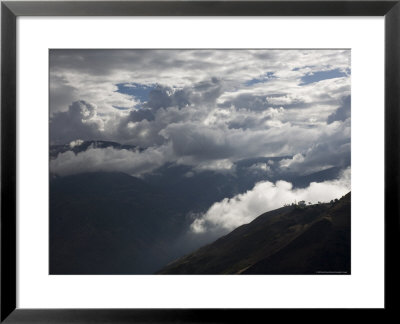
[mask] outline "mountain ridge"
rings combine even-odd
[[[262,214],[250,223],[240,226],[228,234],[209,244],[171,263],[156,273],[159,274],[304,274],[327,273],[350,274],[350,205],[351,193],[349,193],[336,202],[306,206],[292,206],[284,207]]]
[[[77,154],[86,151],[91,148],[95,149],[98,148],[107,148],[111,147],[115,149],[121,150],[123,149],[133,151],[143,151],[143,148],[137,146],[125,144],[121,144],[117,142],[112,141],[98,140],[89,140],[81,141],[77,140],[67,144],[60,144],[50,145],[49,154],[50,152],[50,158],[53,159],[57,158],[58,154],[68,152],[66,151],[71,151]]]

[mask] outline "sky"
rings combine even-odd
[[[50,50],[50,144],[68,144],[75,145],[83,140],[106,140],[136,146],[141,150],[122,150],[111,147],[92,149],[76,154],[70,151],[60,154],[50,162],[51,171],[61,176],[90,171],[121,171],[140,178],[167,163],[190,166],[194,174],[207,170],[215,172],[235,173],[235,162],[245,159],[259,157],[283,157],[275,162],[274,169],[281,173],[290,172],[305,175],[337,166],[348,169],[350,163],[351,89],[351,50],[225,50],[199,49],[195,50]],[[273,166],[266,163],[257,163],[251,166],[256,171],[271,172]],[[238,201],[253,200],[260,188],[255,186],[252,195],[236,197]],[[343,181],[339,184],[343,190],[337,192],[329,186],[324,188],[332,193],[340,194],[349,189],[349,183],[343,188]],[[213,211],[211,206],[202,223],[194,224],[199,231]],[[280,183],[280,192],[287,190],[292,194],[294,189]],[[272,186],[276,192],[278,183],[269,183],[263,187]],[[297,192],[297,197],[307,197],[306,193]],[[221,201],[213,210],[224,208]]]

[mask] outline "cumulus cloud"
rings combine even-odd
[[[221,172],[231,172],[235,171],[235,165],[228,159],[219,159],[221,160],[208,161],[204,163],[200,163],[195,166],[194,170],[200,171],[204,171],[209,170]]]
[[[254,172],[269,172],[271,171],[271,167],[270,167],[269,163],[256,163],[252,165],[247,169]],[[271,162],[273,162],[272,160]]]
[[[289,168],[293,165],[299,163],[303,163],[305,159],[303,155],[300,153],[297,154],[292,157],[293,158],[287,159],[282,159],[280,162],[280,166],[284,168]]]
[[[325,142],[312,145],[312,146],[302,153],[295,154],[292,158],[282,159],[279,163],[282,172],[288,172],[300,174],[306,174],[323,170],[334,166],[339,167],[346,167],[350,165],[351,147],[350,141],[346,138],[335,140]]]
[[[328,202],[333,199],[339,198],[350,191],[350,167],[344,171],[339,179],[331,181],[319,182],[313,182],[308,187],[300,189],[294,189],[291,183],[284,181],[278,181],[274,183],[267,181],[259,182],[250,190],[246,192],[235,196],[231,198],[226,198],[219,202],[214,203],[207,211],[206,213],[194,220],[191,226],[191,230],[196,233],[201,233],[214,230],[221,230],[230,231],[239,226],[250,222],[260,215],[271,210],[281,207],[285,204],[303,200],[307,202],[317,203],[319,201],[324,202]]]
[[[165,147],[169,147],[168,160],[180,164],[190,165],[197,170],[233,171],[231,167],[238,160],[251,157],[295,156],[281,163],[282,172],[306,172],[340,164],[349,156],[350,122],[349,113],[350,107],[343,98],[350,95],[350,77],[344,73],[350,66],[350,51],[344,50],[51,50],[50,55],[51,100],[50,135],[51,143],[66,144],[76,140],[109,140],[161,151]],[[302,76],[329,70],[343,71],[343,77],[327,79],[303,85],[301,81]],[[133,93],[122,93],[119,84],[140,86],[148,91],[140,103]],[[109,165],[111,155],[98,153],[97,158],[104,157]],[[300,155],[304,157],[303,162],[297,159]],[[80,156],[82,160],[91,156]]]
[[[132,107],[136,104],[134,98],[117,91],[116,85],[132,82],[145,85],[160,84],[166,87],[179,88],[192,87],[197,84],[193,91],[193,96],[197,89],[207,96],[199,96],[200,100],[209,99],[218,96],[223,90],[233,93],[243,88],[247,81],[253,80],[269,74],[274,75],[274,78],[267,78],[268,82],[257,83],[246,87],[254,95],[261,91],[260,95],[280,93],[284,92],[292,96],[294,90],[303,90],[307,93],[311,93],[307,87],[297,87],[298,83],[304,75],[334,68],[340,71],[346,71],[350,65],[350,51],[346,50],[50,50],[51,110],[66,110],[70,102],[82,99],[95,103],[102,114],[113,110],[112,106],[127,107]],[[224,89],[220,87],[224,82]],[[194,95],[192,100],[196,101]]]
[[[157,85],[154,89],[150,91],[148,101],[144,105],[144,107],[151,109],[153,112],[161,108],[166,108],[174,106],[181,108],[190,104],[189,95],[186,91],[181,89],[177,90],[172,88],[159,85]]]
[[[78,140],[71,141],[69,145],[71,149],[72,148],[82,145],[84,142],[84,141],[80,139],[76,139]]]
[[[348,96],[343,99],[343,102],[341,106],[330,115],[329,115],[327,119],[327,123],[330,124],[334,122],[335,121],[344,121],[349,118],[350,118],[351,112],[351,96]]]
[[[97,107],[93,104],[87,102],[83,100],[73,102],[65,112],[57,112],[50,118],[50,136],[52,142],[68,143],[69,142],[78,139],[92,139],[101,138],[104,130],[104,122],[97,114]]]
[[[233,148],[229,142],[229,137],[225,134],[223,130],[217,127],[211,127],[192,122],[190,123],[176,123],[168,126],[159,133],[162,135],[172,143],[174,151],[178,156],[189,156],[208,159],[220,159],[228,157],[233,154],[232,153]]]

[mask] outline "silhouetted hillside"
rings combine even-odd
[[[200,236],[189,232],[190,225],[193,221],[193,214],[206,212],[214,203],[250,190],[259,181],[275,181],[280,179],[277,173],[280,160],[286,157],[260,157],[238,161],[233,168],[236,172],[215,172],[211,170],[194,171],[190,166],[168,163],[139,178],[121,172],[102,172],[82,173],[66,176],[51,174],[50,181],[50,272],[54,274],[125,274],[152,273],[166,264],[211,242],[224,235],[227,231],[214,231]],[[91,140],[92,141],[78,141],[63,145],[54,145],[50,147],[50,158],[55,159],[59,154],[70,151],[78,155],[88,150],[109,148],[135,151],[143,149],[138,147],[120,144],[115,142]],[[333,168],[304,176],[286,175],[296,188],[308,185],[312,181],[323,181],[337,177],[340,168]],[[270,165],[271,173],[252,167],[258,165]]]
[[[351,194],[349,193],[333,204],[322,204],[307,206],[289,206],[265,213],[250,223],[239,227],[227,235],[208,245],[170,264],[157,273],[164,274],[285,274],[350,273],[350,222]]]
[[[151,273],[169,261],[164,258],[167,252],[169,244],[180,232],[184,227],[185,215],[177,210],[180,202],[178,197],[174,197],[146,183],[140,179],[121,173],[114,173],[96,172],[52,179],[50,185],[50,274],[118,274]]]

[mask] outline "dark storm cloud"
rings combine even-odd
[[[52,75],[50,78],[50,91],[49,102],[50,108],[52,113],[58,112],[63,110],[70,105],[72,101],[78,100],[76,90],[73,86],[69,85],[65,77]]]
[[[256,96],[250,93],[246,93],[239,95],[231,100],[227,100],[219,104],[220,107],[227,108],[231,106],[233,106],[239,109],[244,108],[252,110],[264,110],[271,106],[268,102],[266,96],[267,95],[260,96]]]
[[[109,74],[112,70],[128,69],[132,62],[137,62],[142,65],[151,64],[156,65],[161,65],[161,61],[157,64],[157,56],[153,52],[151,56],[146,55],[147,50],[138,50],[134,51],[128,50],[92,50],[88,49],[78,50],[72,50],[66,49],[64,50],[54,50],[50,51],[50,65],[53,70],[61,70],[76,71],[80,73],[89,73],[97,76]]]
[[[200,70],[209,69],[216,65],[212,60],[198,60],[195,56],[189,55],[182,56],[178,55],[181,51],[177,50],[149,50],[143,49],[129,50],[117,49],[91,50],[89,49],[75,50],[64,49],[66,50],[50,50],[50,66],[53,71],[65,70],[88,74],[96,76],[105,76],[115,71],[132,71],[132,67],[140,67],[141,72],[146,70],[151,71],[163,70],[167,67],[168,68],[180,67],[184,66],[192,70]],[[191,54],[192,50],[185,53]]]
[[[70,105],[68,110],[64,112],[56,112],[50,119],[50,134],[51,142],[64,144],[77,139],[89,140],[92,139],[98,139],[102,137],[101,133],[101,128],[103,127],[103,123],[101,119],[97,117],[96,107],[93,105],[82,100],[74,102]]]
[[[155,111],[161,108],[166,108],[174,106],[181,108],[190,104],[189,99],[189,94],[184,90],[175,90],[169,87],[166,87],[159,85],[149,92],[149,98],[147,102],[142,106],[149,108],[153,111]]]
[[[195,84],[191,90],[191,99],[193,103],[198,104],[208,104],[215,103],[216,100],[222,93],[223,88],[222,87],[221,80],[213,76],[210,80],[203,81]]]
[[[162,135],[171,142],[175,153],[178,156],[190,156],[200,160],[219,159],[227,158],[233,154],[234,150],[230,142],[228,137],[224,136],[224,132],[217,128],[204,127],[195,123],[182,123],[180,124],[174,124],[167,127],[162,131]]]
[[[214,104],[217,99],[222,93],[222,88],[221,81],[213,76],[211,79],[196,83],[191,86],[188,86],[181,89],[174,89],[170,87],[159,85],[149,93],[149,100],[143,106],[155,111],[161,108],[176,107],[182,108],[191,104],[198,105],[203,105]]]
[[[131,110],[128,116],[124,121],[126,124],[130,122],[139,122],[143,120],[152,121],[155,119],[154,115],[150,109],[140,109],[136,110]]]

